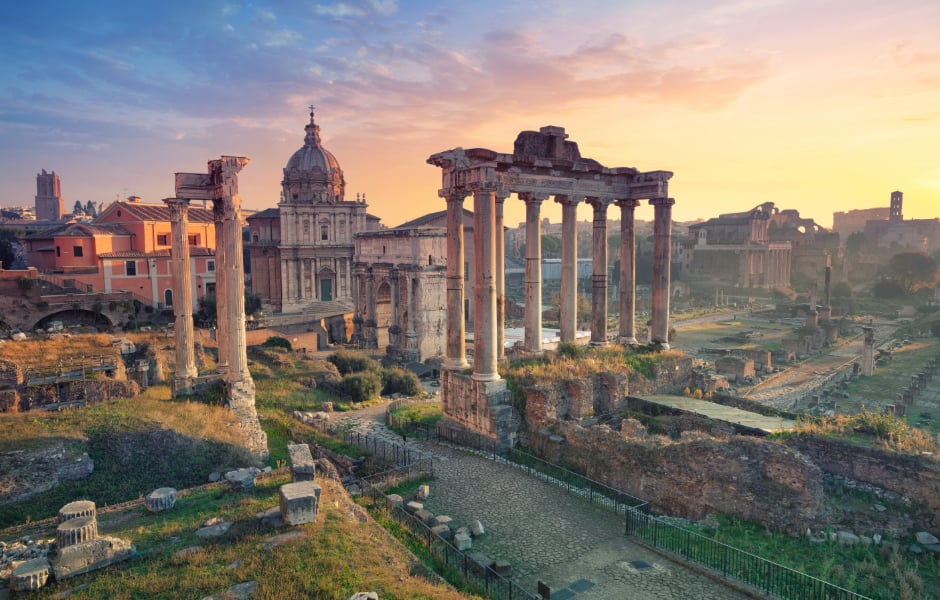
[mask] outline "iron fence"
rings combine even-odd
[[[742,582],[769,595],[784,598],[815,600],[869,600],[867,597],[798,571],[667,522],[655,516],[630,508],[626,515],[626,534],[637,538],[654,547],[703,566],[727,578]]]
[[[341,431],[341,435],[344,443],[355,446],[371,454],[382,461],[396,465],[408,465],[424,455],[419,452],[408,448],[402,443],[393,442],[383,438],[352,431]]]
[[[413,539],[424,545],[430,555],[437,564],[437,570],[448,572],[461,578],[470,590],[492,600],[539,600],[539,597],[531,593],[509,578],[499,574],[489,565],[481,561],[475,560],[445,539],[434,533],[428,525],[404,509],[400,504],[389,499],[382,491],[392,485],[429,473],[426,469],[430,466],[431,459],[422,459],[416,463],[363,479],[363,491],[370,496],[374,504],[403,526]]]

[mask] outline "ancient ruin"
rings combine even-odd
[[[216,375],[208,379],[222,380],[226,403],[238,417],[248,448],[259,457],[267,457],[267,438],[259,423],[254,403],[255,389],[247,364],[245,321],[243,248],[241,232],[241,200],[238,193],[237,174],[250,160],[244,157],[223,156],[217,160],[209,160],[207,173],[176,173],[176,198],[164,200],[173,209],[174,219],[172,228],[174,260],[173,295],[180,300],[175,303],[177,363],[173,384],[173,395],[194,393],[198,381],[194,358],[192,287],[189,268],[189,246],[185,238],[187,209],[191,200],[212,201],[215,224],[218,270],[216,291],[218,359]]]
[[[648,199],[655,209],[651,331],[650,342],[668,349],[672,198],[668,198],[669,171],[641,172],[631,167],[606,168],[595,160],[582,157],[576,143],[568,140],[563,127],[546,126],[537,131],[523,131],[516,139],[512,155],[481,148],[469,149],[457,148],[432,155],[427,162],[442,169],[442,188],[438,194],[447,201],[447,342],[442,387],[444,425],[467,428],[497,439],[501,444],[513,445],[515,429],[506,385],[497,372],[497,361],[501,354],[500,332],[504,329],[502,286],[504,263],[502,204],[514,192],[526,205],[526,239],[540,240],[539,215],[541,203],[551,197],[563,207],[563,228],[560,341],[573,343],[576,329],[577,263],[576,207],[582,200],[592,206],[594,218],[594,259],[591,345],[607,344],[607,308],[606,213],[612,203],[621,208],[621,259],[622,269],[620,342],[637,344],[634,328],[635,280],[634,210],[641,199]],[[473,297],[473,372],[469,377],[461,373],[467,366],[464,324],[464,271],[463,200],[473,194],[474,290]],[[540,243],[526,244],[526,288],[525,351],[541,352],[541,302]]]

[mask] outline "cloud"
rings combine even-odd
[[[337,2],[330,4],[319,4],[314,7],[314,12],[319,15],[341,18],[375,16],[389,16],[395,14],[398,10],[398,2],[395,0],[367,0],[356,2]]]

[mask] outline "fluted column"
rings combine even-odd
[[[527,351],[534,352],[542,352],[542,286],[541,253],[540,210],[541,203],[549,196],[530,193],[521,193],[520,197],[525,203],[526,208],[525,269],[525,323],[524,346]]]
[[[577,294],[578,290],[577,267],[577,231],[576,212],[578,200],[566,195],[556,195],[554,200],[562,205],[562,265],[560,295],[560,336],[561,342],[574,342],[577,320]]]
[[[617,201],[617,205],[621,208],[620,275],[620,317],[619,340],[622,344],[633,346],[638,345],[635,333],[635,315],[636,293],[635,275],[636,255],[635,228],[635,209],[639,204],[639,200],[625,199]]]
[[[189,200],[174,198],[168,198],[163,201],[169,206],[172,215],[171,226],[172,250],[171,254],[173,299],[173,307],[175,318],[175,328],[176,362],[174,390],[190,388],[189,381],[198,375],[194,355],[193,298],[191,278],[190,256],[187,233],[188,229],[188,214]]]
[[[610,200],[596,197],[586,199],[593,209],[592,266],[592,298],[591,321],[591,336],[590,345],[595,346],[607,345],[607,317],[608,311],[607,288],[607,210]]]
[[[669,347],[668,340],[670,293],[671,245],[671,208],[675,201],[671,198],[650,199],[650,204],[654,206],[654,248],[652,290],[651,341],[665,349]]]
[[[446,272],[447,288],[446,292],[447,306],[447,324],[445,368],[453,370],[462,370],[468,367],[465,349],[464,282],[464,248],[463,203],[466,193],[460,189],[452,189],[446,191],[447,213],[447,265]]]
[[[505,356],[504,340],[505,326],[505,244],[503,214],[504,202],[509,193],[502,191],[497,191],[495,198],[495,269],[496,291],[496,355],[498,360]]]
[[[241,201],[238,193],[237,174],[248,162],[248,158],[225,156],[219,161],[221,198],[215,202],[217,213],[221,213],[223,246],[222,269],[220,274],[225,281],[225,295],[217,298],[217,314],[225,313],[226,329],[224,338],[220,338],[219,348],[227,344],[230,348],[229,357],[229,368],[225,378],[228,383],[252,381],[247,363],[244,294],[244,268],[240,210]]]
[[[499,379],[497,368],[497,320],[495,216],[496,208],[495,185],[484,183],[473,189],[474,209],[474,249],[475,271],[474,294],[474,342],[473,379],[480,381],[491,381]]]

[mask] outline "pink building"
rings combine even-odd
[[[170,269],[171,225],[170,209],[162,204],[147,204],[132,196],[128,201],[114,202],[90,223],[68,223],[26,237],[27,261],[45,275],[57,275],[59,279],[73,280],[75,285],[85,290],[102,292],[129,291],[143,304],[157,308],[172,307],[172,281]],[[189,220],[188,235],[190,247],[193,296],[197,300],[215,291],[215,229],[212,211],[202,208],[191,207],[188,212]]]

